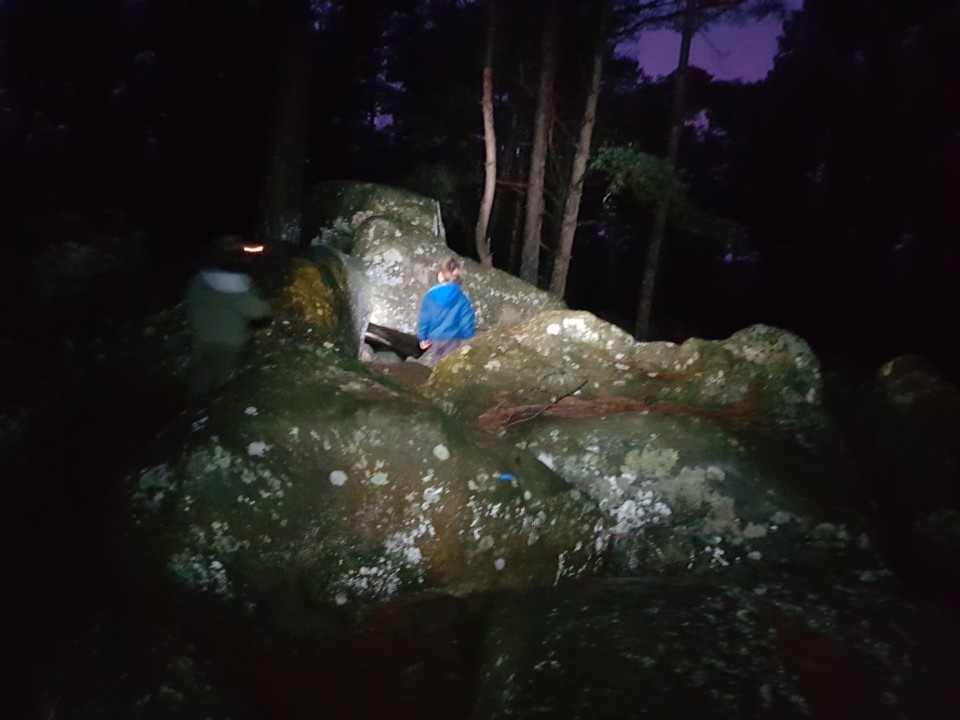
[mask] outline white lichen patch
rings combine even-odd
[[[215,444],[211,450],[201,449],[197,451],[191,456],[190,463],[193,469],[199,469],[204,473],[209,473],[230,468],[234,458],[231,453],[218,444]],[[192,471],[190,474],[195,475]]]
[[[537,459],[544,465],[554,471],[556,468],[555,458],[551,455],[542,451],[537,454]]]
[[[369,480],[372,485],[379,486],[383,486],[389,484],[389,477],[387,473],[382,471],[378,471],[370,474]]]
[[[592,486],[598,502],[598,506],[613,522],[606,531],[611,536],[626,537],[638,534],[648,525],[658,523],[664,518],[669,516],[673,513],[666,504],[656,498],[652,490],[644,487],[634,485],[629,478],[609,476]]]
[[[348,478],[347,473],[341,470],[332,470],[329,475],[329,481],[332,485],[337,486],[343,486],[347,482]]]
[[[278,500],[284,498],[283,482],[278,478],[266,471],[259,474],[266,487],[260,487],[257,491],[260,498],[264,500]]]
[[[238,539],[231,534],[228,521],[215,521],[205,528],[195,525],[190,526],[187,545],[180,551],[171,556],[167,565],[178,581],[195,590],[211,592],[231,600],[235,594],[235,590],[229,578],[223,561],[220,559],[248,549],[250,545],[250,541]]]
[[[386,599],[394,595],[407,584],[411,585],[422,583],[421,564],[424,556],[416,542],[422,538],[435,536],[436,532],[430,521],[421,519],[410,529],[389,535],[384,542],[383,554],[372,563],[348,570],[341,574],[332,587],[333,596],[337,604],[344,604],[349,597],[355,597],[371,599]]]
[[[174,487],[170,472],[166,464],[162,464],[143,471],[135,487],[132,497],[133,502],[137,505],[152,511],[158,510],[162,502]]]
[[[420,506],[420,510],[426,510],[431,506],[439,502],[443,492],[443,488],[439,487],[429,487],[424,489],[422,495],[423,500]]]
[[[767,537],[769,529],[766,524],[748,523],[742,532],[743,537],[749,539],[753,539]]]
[[[248,444],[247,449],[247,455],[254,457],[262,457],[271,447],[264,442],[260,441],[255,441]]]
[[[222,563],[214,557],[208,555],[191,553],[187,549],[170,558],[168,566],[178,581],[195,590],[212,592],[226,599],[232,599],[234,595],[234,590]]]
[[[373,599],[383,599],[388,598],[395,594],[401,585],[399,573],[399,566],[385,558],[381,558],[377,564],[357,568],[343,573],[335,583],[336,591],[333,597],[338,597],[342,595]]]
[[[367,256],[365,264],[367,277],[371,282],[375,282],[380,287],[388,287],[395,288],[403,285],[407,282],[402,269],[404,259],[403,253],[396,248],[389,248],[384,251]]]
[[[440,460],[444,461],[450,458],[450,451],[446,446],[442,444],[438,444],[433,448],[432,452],[435,457]]]
[[[687,508],[692,509],[696,508],[707,502],[710,494],[710,489],[707,484],[706,470],[702,468],[683,466],[677,475],[660,481],[658,487],[667,501],[672,504],[680,504]]]
[[[725,557],[725,550],[718,545],[722,540],[722,538],[718,537],[713,540],[718,544],[713,546],[708,546],[704,548],[704,553],[710,556],[710,565],[712,568],[727,567],[730,563]]]
[[[625,456],[620,469],[621,474],[636,477],[661,478],[667,477],[679,461],[679,452],[671,448],[658,448],[648,444],[639,452],[635,449],[630,450]]]
[[[401,558],[408,567],[420,565],[423,555],[416,542],[421,538],[435,536],[436,532],[434,527],[429,520],[421,519],[417,525],[408,530],[395,533],[388,536],[384,544],[385,552],[390,555]]]
[[[585,343],[595,343],[600,340],[600,336],[598,332],[589,328],[585,320],[581,317],[574,317],[570,318],[564,318],[562,322],[564,331]]]

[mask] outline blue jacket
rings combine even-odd
[[[458,284],[453,282],[435,285],[424,297],[421,303],[418,327],[418,340],[471,339],[475,333],[475,314],[471,303]]]

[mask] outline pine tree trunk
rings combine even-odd
[[[475,236],[476,249],[480,263],[486,267],[492,267],[492,257],[488,235],[489,225],[496,190],[497,168],[496,138],[494,121],[493,98],[493,64],[496,21],[495,10],[495,0],[489,0],[489,23],[483,74],[483,85],[482,102],[485,148],[485,175],[484,190],[479,212]]]
[[[607,19],[612,6],[612,0],[604,0],[598,25],[598,32],[592,62],[590,82],[573,162],[570,180],[561,223],[558,251],[554,261],[550,283],[550,290],[560,297],[564,297],[582,196],[585,175],[589,158],[603,71],[604,59],[607,51],[606,34]]]
[[[540,75],[535,112],[534,129],[526,203],[520,278],[536,286],[538,281],[542,223],[545,204],[544,192],[545,188],[546,161],[549,141],[550,125],[553,115],[553,90],[556,67],[556,40],[558,32],[558,24],[555,6],[551,3],[549,8],[542,42]]]
[[[526,192],[526,170],[528,166],[528,144],[522,140],[526,134],[521,124],[521,110],[514,98],[507,143],[507,150],[498,161],[498,172],[503,179],[506,192],[501,192],[497,197],[497,205],[502,207],[501,215],[504,219],[508,243],[505,262],[500,263],[501,267],[513,275],[519,276],[520,260],[522,249],[522,236],[524,205]],[[519,69],[521,86],[524,79],[524,68],[522,64]]]
[[[257,220],[257,235],[260,240],[300,243],[303,182],[303,159],[306,142],[308,94],[311,73],[309,0],[279,0],[267,10],[277,12],[277,91],[272,122],[268,142],[267,163]]]
[[[658,204],[647,254],[642,283],[634,336],[641,341],[650,339],[653,300],[660,255],[664,241],[668,214],[673,198],[669,192]],[[674,95],[671,113],[671,121],[667,157],[667,162],[671,168],[675,168],[677,164],[684,111],[691,41],[696,27],[696,0],[687,0],[684,12],[679,62],[674,78]]]

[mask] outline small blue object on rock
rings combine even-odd
[[[501,481],[512,481],[515,477],[511,474],[505,474],[501,473],[499,476]]]

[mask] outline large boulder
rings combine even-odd
[[[957,620],[910,601],[886,583],[873,584],[805,573],[785,573],[775,578],[758,579],[749,573],[730,572],[721,576],[675,579],[644,578],[575,585],[546,594],[526,592],[490,598],[473,717],[492,718],[561,717],[576,720],[603,718],[806,718],[897,717],[913,719],[955,717],[960,710],[956,688]]]
[[[392,225],[392,231],[405,235],[422,234],[442,237],[444,233],[438,201],[399,188],[371,183],[347,181],[329,181],[313,186],[307,193],[303,221],[307,232],[315,234],[321,243],[350,254],[358,241],[365,233],[360,230]]]
[[[510,427],[504,435],[566,479],[602,510],[613,541],[608,571],[619,574],[641,574],[721,570],[733,564],[766,565],[834,563],[842,559],[850,576],[873,578],[882,569],[867,540],[865,519],[835,478],[855,476],[855,470],[837,444],[824,437],[815,451],[792,442],[788,435],[759,436],[753,431],[737,432],[698,417],[652,412],[611,413],[584,419],[542,417]]]
[[[909,483],[911,511],[928,513],[946,505],[960,510],[960,388],[917,355],[907,355],[892,360],[882,366],[876,376],[872,400],[875,404],[870,424],[875,430],[875,451],[880,455],[884,473],[897,476],[902,484]]]
[[[721,341],[690,340],[682,344],[640,342],[586,312],[546,312],[524,323],[483,333],[435,369],[420,391],[451,414],[506,439],[531,452],[599,506],[613,537],[617,572],[655,572],[722,568],[733,562],[794,562],[823,550],[844,551],[851,572],[871,575],[879,568],[864,535],[866,524],[850,491],[857,473],[819,402],[820,380],[817,360],[803,342],[789,333],[762,326],[754,326]]]
[[[436,590],[459,592],[503,586],[546,585],[596,569],[605,539],[600,514],[547,467],[503,441],[463,426],[429,404],[368,374],[364,367],[312,338],[311,328],[286,319],[258,340],[258,357],[211,406],[166,431],[151,463],[132,476],[130,487],[134,565],[238,609],[260,609],[274,626],[303,622],[315,608],[361,599],[387,600],[413,591]]]
[[[364,319],[354,274],[406,323],[415,309],[388,272],[419,263],[429,285],[430,253],[447,254],[434,204],[396,193],[390,203],[378,187],[357,187],[340,239],[302,259],[284,245],[253,268],[256,283],[277,313],[272,325],[258,330],[235,378],[202,408],[182,412],[175,399],[189,361],[182,308],[172,308],[98,354],[71,412],[27,428],[35,453],[50,456],[50,437],[67,449],[56,461],[15,466],[16,486],[35,488],[41,533],[57,551],[14,585],[57,589],[73,619],[116,598],[98,593],[77,596],[52,577],[85,575],[87,585],[122,586],[135,599],[121,613],[97,612],[90,637],[67,637],[46,677],[43,716],[84,717],[477,717],[649,715],[688,717],[877,715],[956,716],[956,623],[909,601],[869,551],[856,503],[843,492],[857,476],[821,407],[818,363],[802,340],[773,328],[755,326],[724,340],[642,344],[586,313],[539,309],[550,297],[505,278],[506,290],[483,292],[503,277],[465,263],[483,322],[481,335],[432,371],[415,363],[361,365],[355,358]],[[882,374],[868,429],[876,462],[909,498],[919,471],[948,479],[951,464],[909,458],[933,438],[950,440],[957,425],[943,384],[908,363],[895,363]],[[102,582],[109,549],[84,543],[95,484],[69,482],[78,475],[101,481],[127,462],[125,452],[138,457],[119,495],[123,575]],[[927,541],[913,546],[939,561],[957,535],[957,512],[932,502],[908,520]],[[58,619],[23,632],[38,657]],[[14,446],[25,432],[7,421]]]
[[[497,269],[483,267],[470,259],[458,256],[447,247],[436,202],[402,190],[369,184],[330,183],[317,186],[311,193],[315,206],[337,210],[316,213],[317,245],[344,251],[344,261],[350,272],[350,284],[354,291],[354,315],[372,323],[416,335],[419,305],[422,298],[436,282],[436,266],[444,258],[456,256],[463,269],[463,288],[474,304],[479,329],[512,324],[531,317],[542,311],[566,307],[561,300]]]
[[[960,569],[960,388],[919,356],[906,354],[883,365],[877,373],[865,407],[856,422],[861,461],[869,473],[885,527],[888,552],[898,570],[917,585],[960,605],[960,588],[954,579]]]
[[[350,277],[336,254],[318,249],[315,262],[277,256],[259,269],[258,282],[278,313],[274,326],[260,333],[243,375],[204,414],[167,432],[162,452],[134,478],[132,493],[145,557],[182,584],[242,606],[263,604],[309,613],[310,607],[360,598],[385,599],[423,588],[453,591],[542,584],[596,570],[611,537],[613,553],[605,553],[607,571],[637,573],[724,568],[731,562],[792,561],[811,549],[854,550],[863,525],[832,479],[853,474],[820,412],[817,361],[802,341],[785,332],[757,325],[722,341],[643,344],[587,313],[551,310],[514,325],[494,326],[441,364],[415,392],[356,362],[349,323],[343,320]],[[853,554],[852,563],[865,572],[872,559]]]
[[[767,422],[792,426],[820,426],[826,421],[820,405],[821,380],[818,361],[804,342],[788,332],[758,325],[739,332],[724,341],[709,341],[692,338],[680,345],[665,342],[638,343],[624,332],[587,312],[551,311],[509,327],[498,327],[479,335],[449,361],[439,365],[423,392],[455,414],[475,417],[486,413],[482,421],[488,429],[508,420],[514,406],[544,405],[547,413],[572,412],[581,401],[603,402],[609,412],[650,409],[675,410],[738,422]]]

